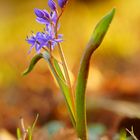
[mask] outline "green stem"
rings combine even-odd
[[[48,52],[48,51],[43,55],[45,59],[45,61],[46,59],[50,67],[51,71],[56,79],[62,92],[64,95],[66,101],[66,105],[67,105],[71,120],[74,127],[76,127],[76,121],[75,117],[72,107],[71,99],[70,101],[68,101],[69,99],[65,96],[68,96],[64,94],[66,93],[69,94],[69,90],[67,86],[63,83],[63,80],[61,80],[61,76],[60,78],[56,70],[56,64],[54,67],[54,63],[53,60],[52,62],[53,58],[51,60],[51,57],[49,53]]]
[[[80,66],[80,70],[78,76],[77,86],[75,86],[79,88],[76,88],[76,128],[79,139],[80,137],[82,140],[86,140],[88,139],[87,136],[87,130],[86,113],[86,106],[85,93],[87,81],[88,74],[89,68],[89,61],[92,54],[92,51],[91,53],[90,48],[87,48],[87,49],[84,54],[82,58]]]
[[[70,77],[69,76],[67,64],[65,59],[63,51],[60,44],[58,42],[59,53],[61,57],[62,64],[64,69],[64,74],[65,72],[66,79],[68,83],[67,83],[69,87],[71,95],[71,98],[73,110],[74,117],[75,115],[75,108],[74,99],[73,90],[71,84]]]
[[[74,112],[70,106],[71,106],[71,104],[67,104],[68,110],[69,110],[70,118],[74,127],[76,127],[76,121]],[[56,76],[54,77],[57,77],[56,79],[59,85],[61,90],[63,91],[61,92],[66,92],[62,90],[64,89],[63,88],[62,85],[59,80],[57,75],[57,73],[55,69],[51,60],[50,61],[50,66],[54,75]],[[65,96],[65,100],[68,100],[66,98]],[[66,103],[68,103],[67,101]]]
[[[59,52],[61,59],[64,71],[66,80],[70,91],[71,95],[70,95],[72,103],[72,108],[73,110],[72,111],[75,118],[75,106],[74,99],[75,101],[74,96],[74,95],[71,83],[68,71],[68,69],[65,57],[60,43],[57,43],[58,45]],[[58,29],[58,24],[59,20],[63,13],[64,9],[65,8],[63,8],[59,16],[58,17],[57,21],[56,22],[55,30],[56,36],[55,34],[56,38],[58,38],[57,27]]]

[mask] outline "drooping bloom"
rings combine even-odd
[[[58,0],[58,3],[61,8],[63,8],[66,4],[68,1],[69,0]]]

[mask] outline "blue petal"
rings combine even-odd
[[[34,44],[35,43],[35,39],[32,35],[32,37],[26,39],[26,41],[30,44]]]
[[[35,42],[35,40],[28,39],[27,42],[30,44],[34,44]]]
[[[39,9],[35,9],[34,11],[37,17],[42,18],[44,17],[44,12],[43,11]]]
[[[42,18],[37,17],[36,20],[38,23],[45,24],[49,24],[49,21]]]
[[[44,46],[40,46],[38,43],[37,45],[36,43],[35,48],[38,54],[39,52],[40,54],[40,49]]]
[[[55,11],[56,9],[56,4],[53,0],[49,0],[48,3],[48,4],[51,9],[51,10]]]
[[[63,36],[63,34],[58,34],[58,38],[62,38]]]
[[[37,32],[36,35],[36,37],[41,35],[43,33]]]
[[[49,20],[50,19],[50,15],[48,11],[47,10],[43,10],[45,17]]]
[[[62,39],[55,39],[55,42],[59,43],[57,42],[62,42],[64,40]]]
[[[68,1],[69,0],[58,0],[58,3],[61,8],[63,8],[66,4]]]
[[[35,45],[32,45],[29,50],[28,53],[29,54],[34,46]]]
[[[57,18],[57,14],[56,11],[54,11],[50,13],[51,17],[51,20],[55,23],[56,23],[58,16]]]

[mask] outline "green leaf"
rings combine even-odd
[[[90,49],[91,54],[97,49],[102,42],[102,41],[104,38],[104,37],[108,30],[110,24],[114,16],[115,12],[115,8],[113,8],[110,12],[99,21],[94,30],[88,45],[87,48]]]
[[[20,128],[17,128],[17,139],[20,140],[21,140],[21,136],[22,138]]]
[[[27,130],[28,130],[28,140],[32,140],[32,137],[33,135],[30,125]]]
[[[85,97],[85,93],[87,81],[89,69],[90,60],[93,53],[99,46],[101,43],[106,33],[113,18],[115,11],[115,9],[112,9],[109,13],[100,20],[96,26],[91,38],[84,52],[83,56],[81,60],[80,67],[78,74],[77,82],[76,87],[76,117],[77,131],[79,138],[86,140],[87,138],[87,130],[86,125],[87,127],[86,120],[86,112]]]
[[[47,61],[53,75],[56,80],[57,81],[60,88],[64,96],[68,110],[70,114],[71,119],[74,126],[76,125],[76,119],[75,121],[74,111],[72,106],[72,102],[69,88],[66,82],[65,83],[65,79],[64,77],[61,69],[59,65],[57,60],[55,58],[51,57],[49,53],[47,51],[43,53],[43,56],[46,61]]]
[[[37,122],[39,115],[40,114],[37,114],[35,119],[31,127],[30,125],[28,128],[28,140],[32,140],[33,135],[33,131]]]
[[[55,59],[53,59],[53,63],[55,67],[56,71],[58,75],[61,80],[65,81],[65,79],[61,69],[59,65],[57,60]]]
[[[43,58],[42,54],[40,53],[41,54],[36,54],[32,59],[29,66],[22,74],[23,76],[26,75],[31,72],[38,61],[42,58]]]

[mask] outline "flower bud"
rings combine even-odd
[[[55,11],[56,9],[56,4],[53,0],[49,0],[48,3],[48,4],[51,9],[51,10]]]
[[[42,18],[44,17],[44,14],[42,10],[36,8],[34,11],[37,17]]]
[[[69,0],[58,0],[58,3],[61,8],[63,8],[66,4],[68,1]]]

